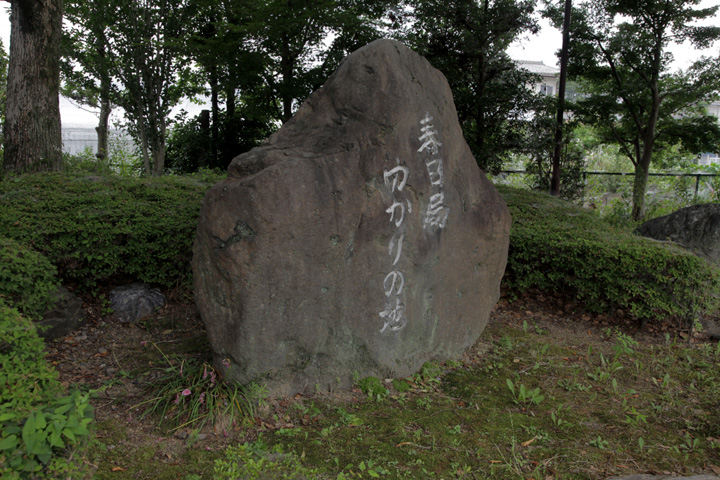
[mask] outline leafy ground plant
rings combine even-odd
[[[40,479],[63,478],[82,478],[87,472],[86,466],[74,454],[76,450],[85,446],[90,438],[89,425],[93,417],[88,393],[76,391],[68,393],[63,389],[53,368],[46,362],[43,341],[39,338],[32,322],[19,315],[17,311],[6,306],[0,298],[0,477],[8,480],[26,478]]]

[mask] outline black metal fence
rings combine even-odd
[[[664,177],[695,177],[695,195],[697,196],[701,179],[720,177],[720,173],[649,173],[649,176]],[[621,176],[633,177],[636,173],[632,172],[627,173],[623,172],[608,172],[586,171],[583,174],[583,180],[587,182],[587,176],[592,175]],[[504,170],[500,173],[517,174],[527,174],[528,172],[521,170]]]

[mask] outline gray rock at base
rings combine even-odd
[[[151,287],[143,283],[134,283],[129,285],[118,287],[112,290],[110,294],[110,304],[116,319],[122,323],[134,323],[152,314],[158,309],[165,305],[165,298],[159,289]]]
[[[193,257],[196,302],[207,331],[216,365],[228,379],[265,384],[272,397],[351,386],[354,376],[403,377],[417,371],[426,361],[440,361],[459,356],[478,339],[498,298],[509,242],[510,217],[506,204],[478,166],[464,140],[448,84],[440,72],[401,43],[381,39],[349,55],[329,80],[303,104],[295,116],[259,147],[232,160],[228,178],[209,189],[202,206]]]
[[[605,480],[720,480],[720,478],[716,476],[710,475],[698,475],[687,477],[675,476],[639,474],[637,475],[623,476],[611,477]]]
[[[57,294],[56,292],[57,300],[55,306],[43,315],[43,319],[35,322],[37,329],[39,335],[46,340],[52,340],[67,335],[84,324],[86,320],[86,315],[82,308],[82,300],[64,287],[59,287]]]
[[[670,241],[678,244],[715,263],[720,265],[720,204],[700,204],[681,209],[668,215],[656,218],[642,224],[637,230],[640,235],[663,241]]]

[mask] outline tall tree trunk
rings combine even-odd
[[[112,107],[110,99],[111,93],[111,79],[107,68],[104,68],[101,73],[99,99],[100,106],[99,123],[96,129],[98,139],[96,156],[100,160],[107,160],[109,152],[109,119]],[[98,38],[97,53],[104,61],[107,61],[107,54],[105,33],[103,28],[99,28],[95,34]]]
[[[4,170],[16,172],[57,171],[62,168],[62,147],[59,102],[59,63],[63,5],[61,0],[12,0],[11,5],[11,35],[4,146]]]
[[[96,129],[98,141],[97,146],[97,153],[96,155],[99,160],[107,160],[109,151],[109,119],[111,111],[110,94],[110,81],[108,76],[107,83],[104,77],[102,81],[100,97],[100,106],[99,123]]]
[[[150,151],[148,139],[146,131],[143,129],[139,129],[140,144],[143,160],[144,168],[144,172],[146,176],[151,176],[152,172],[151,168]]]
[[[662,48],[662,44],[659,40],[655,45],[653,51],[653,63],[652,76],[649,85],[652,97],[652,103],[645,129],[641,131],[642,155],[637,156],[636,170],[633,194],[633,199],[632,218],[635,220],[640,220],[644,217],[645,211],[645,196],[650,166],[654,149],[654,145],[657,125],[661,106],[661,97],[659,91],[659,80],[661,68]]]
[[[635,168],[635,174],[633,187],[632,206],[632,218],[635,220],[640,220],[644,217],[645,211],[645,196],[649,174],[649,167],[643,167],[639,161]]]
[[[153,169],[152,174],[156,177],[161,177],[164,173],[164,167],[166,151],[165,143],[166,133],[166,127],[164,122],[156,122],[160,123],[159,128],[160,131],[152,135],[151,149],[153,161]]]
[[[216,167],[218,163],[219,126],[220,122],[219,117],[219,101],[218,97],[220,88],[218,79],[217,66],[213,65],[210,69],[211,99],[211,112],[212,116],[210,142],[210,160],[206,166]]]
[[[219,165],[226,167],[235,156],[240,153],[238,150],[238,123],[236,117],[236,86],[233,84],[225,84],[226,108],[226,115],[222,157],[220,160]]]
[[[561,62],[557,105],[556,128],[554,142],[555,142],[552,166],[552,171],[550,191],[551,195],[556,196],[560,196],[560,163],[562,151],[563,137],[563,132],[564,110],[567,72],[567,67],[569,56],[569,39],[572,4],[572,0],[565,0],[565,5],[563,27],[563,37],[561,53]]]

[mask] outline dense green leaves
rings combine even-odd
[[[692,325],[700,313],[717,307],[717,299],[720,292],[720,271],[706,261],[682,249],[653,241],[607,224],[592,213],[543,195],[502,187],[501,191],[513,215],[508,263],[505,284],[518,292],[534,287],[544,291],[561,293],[580,299],[589,311],[605,311],[621,307],[642,322],[678,318]]]
[[[81,463],[66,457],[77,446],[87,442],[90,435],[89,425],[92,420],[92,411],[89,401],[89,395],[75,391],[66,395],[57,379],[57,373],[49,366],[45,357],[44,346],[31,321],[19,315],[18,311],[9,307],[0,298],[0,477],[10,479],[30,478],[45,479],[57,478],[64,471],[63,478],[81,478],[75,475],[84,467]]]
[[[19,310],[22,314],[31,319],[39,319],[55,302],[54,295],[58,289],[57,270],[46,257],[17,242],[7,238],[0,237],[0,296]]]
[[[0,235],[17,240],[44,254],[57,268],[63,282],[76,283],[85,288],[90,288],[117,275],[127,275],[147,282],[170,286],[189,278],[191,253],[198,213],[203,195],[218,177],[169,177],[155,180],[89,176],[74,174],[48,174],[17,177],[0,183],[0,195],[4,207],[0,212]]]
[[[525,70],[521,70],[505,52],[509,44],[525,33],[537,31],[538,27],[532,16],[535,0],[464,0],[450,3],[436,0],[415,0],[410,2],[414,10],[415,20],[407,37],[411,45],[445,75],[453,92],[456,107],[465,138],[480,166],[489,171],[498,171],[509,151],[520,149],[524,139],[523,134],[524,123],[530,111],[535,109],[537,98],[530,89],[535,77]]]

